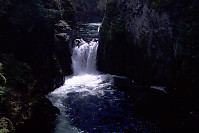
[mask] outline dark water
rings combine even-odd
[[[81,96],[86,94],[86,92],[76,93],[71,93],[69,97],[70,98],[65,99],[63,104],[69,108],[66,111],[70,118],[73,125],[84,131],[89,132],[137,132],[135,131],[144,132],[152,132],[155,130],[155,126],[151,123],[146,121],[141,121],[137,119],[136,118],[133,114],[132,108],[133,106],[130,101],[126,98],[122,92],[115,90],[110,90],[112,89],[108,90],[105,90],[103,95],[88,95],[84,97]],[[102,88],[105,89],[107,88]]]
[[[105,75],[100,74],[96,75],[85,75],[69,77],[66,81],[65,85],[59,88],[50,94],[49,97],[52,102],[56,106],[61,110],[61,114],[57,122],[57,126],[54,133],[79,132],[103,132],[107,133],[112,132],[149,132],[153,133],[156,132],[156,128],[155,124],[151,123],[150,121],[146,121],[138,119],[135,115],[133,111],[133,105],[130,98],[128,97],[122,92],[116,89],[114,81],[115,76],[111,75]],[[124,78],[121,77],[123,82]]]

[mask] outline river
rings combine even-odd
[[[127,86],[122,84],[122,82],[128,82],[129,85],[134,82],[126,78],[114,75],[106,74],[97,71],[96,60],[98,44],[98,35],[100,23],[90,23],[86,24],[82,24],[80,28],[80,38],[77,38],[74,43],[75,45],[73,49],[72,58],[71,56],[72,62],[71,66],[73,71],[73,75],[66,76],[64,85],[50,93],[47,96],[53,104],[55,106],[60,110],[60,115],[57,117],[55,129],[54,128],[53,133],[76,133],[80,132],[109,133],[137,132],[156,132],[156,128],[155,124],[149,121],[146,121],[138,117],[134,114],[133,107],[134,106],[130,99],[120,88]]]

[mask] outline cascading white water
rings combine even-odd
[[[143,132],[145,127],[141,125],[139,128],[141,121],[132,121],[132,113],[130,109],[132,107],[132,103],[125,99],[124,94],[113,88],[117,86],[114,81],[114,78],[118,78],[122,79],[122,77],[106,74],[99,74],[96,69],[96,58],[97,54],[98,42],[96,34],[98,33],[100,24],[96,23],[92,23],[88,24],[84,24],[85,28],[82,32],[85,30],[87,37],[84,32],[82,38],[90,42],[88,43],[82,39],[76,39],[71,59],[72,59],[73,76],[66,76],[64,85],[58,88],[52,92],[47,96],[54,106],[58,107],[60,111],[60,114],[57,119],[55,128],[52,133],[73,133],[96,132],[122,132],[129,128],[141,129]]]
[[[94,39],[88,43],[86,42],[82,39],[78,39],[75,41],[76,45],[73,50],[72,61],[72,67],[74,75],[78,75],[87,74],[85,73],[93,74],[97,72],[96,67],[96,58],[97,54],[98,42],[96,39]]]
[[[69,98],[70,93],[85,93],[85,94],[81,96],[96,95],[103,95],[104,93],[103,87],[104,88],[105,88],[111,85],[112,81],[111,79],[107,80],[108,77],[105,75],[97,75],[96,62],[97,51],[98,45],[98,39],[96,38],[96,34],[97,32],[98,34],[99,30],[100,23],[89,23],[91,24],[86,24],[87,28],[90,29],[91,33],[86,36],[88,38],[94,38],[88,43],[82,39],[76,39],[75,42],[75,46],[72,51],[72,62],[71,66],[73,71],[73,76],[66,77],[65,83],[62,87],[58,88],[54,91],[48,95],[48,97],[53,104],[55,106],[59,108],[60,110],[60,115],[57,121],[57,124],[54,133],[75,133],[79,132],[79,129],[70,125],[69,118],[66,112],[68,109],[64,101],[65,99]],[[82,33],[83,36],[86,33]],[[101,83],[106,80],[103,84]]]

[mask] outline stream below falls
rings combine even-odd
[[[144,120],[136,116],[133,111],[134,106],[130,99],[121,89],[126,87],[123,82],[127,82],[131,85],[132,81],[124,77],[117,76],[108,74],[103,74],[97,71],[96,66],[96,59],[98,44],[98,35],[100,23],[91,23],[87,24],[83,24],[80,29],[80,38],[75,40],[75,46],[72,51],[73,51],[71,59],[72,59],[72,63],[73,75],[65,77],[65,84],[52,92],[47,96],[52,103],[60,110],[60,115],[57,117],[55,129],[54,128],[53,133],[76,133],[80,132],[107,133],[119,133],[128,132],[132,133],[137,132],[156,132],[156,125],[149,121]],[[117,83],[115,81],[117,78]]]

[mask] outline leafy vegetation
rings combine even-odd
[[[0,81],[3,81],[1,82],[0,83],[1,83],[0,86],[0,96],[4,94],[6,91],[6,89],[4,85],[6,84],[6,80],[5,76],[4,76],[2,71],[3,69],[3,65],[4,64],[0,63]],[[0,100],[1,100],[1,99],[0,98]]]
[[[4,64],[0,63],[0,74],[1,80],[3,80],[5,85],[6,82],[6,79],[3,74],[2,69],[3,71],[3,65]]]
[[[12,122],[7,118],[4,117],[0,119],[0,133],[13,133],[14,129]]]

